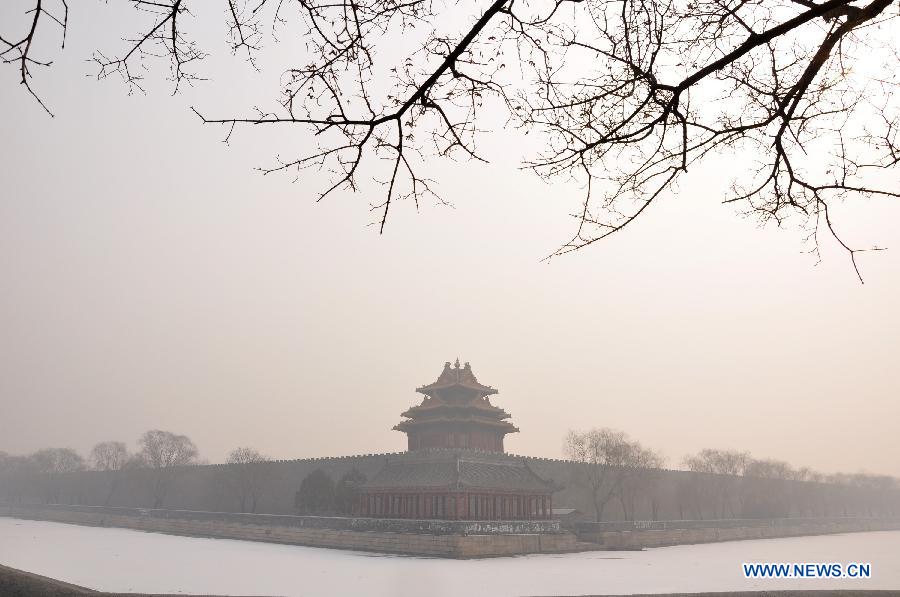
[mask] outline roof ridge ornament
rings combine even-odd
[[[498,389],[480,383],[474,374],[470,361],[462,365],[458,357],[453,364],[449,361],[445,362],[444,367],[437,380],[415,389],[418,392],[434,398],[437,392],[457,386],[465,389],[465,391],[478,393],[480,398],[498,393]]]

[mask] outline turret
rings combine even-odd
[[[510,416],[506,411],[491,404],[489,397],[499,392],[495,388],[479,383],[468,362],[461,368],[458,358],[454,365],[446,361],[443,371],[435,382],[416,389],[425,396],[421,403],[402,413],[406,419],[393,428],[408,435],[408,449],[412,451],[430,448],[466,448],[497,452],[504,452],[504,436],[509,433],[518,432],[518,428],[507,421]]]

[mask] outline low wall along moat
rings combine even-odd
[[[566,530],[555,520],[509,521],[464,521],[416,520],[247,514],[82,506],[0,505],[0,516],[97,526],[119,527],[174,534],[270,542],[341,549],[454,558],[496,557],[531,553],[557,553],[598,549],[629,550],[660,546],[738,540],[900,529],[900,519],[876,518],[772,519],[716,521],[667,521],[616,523],[578,523]]]
[[[534,553],[557,553],[577,550],[574,533],[561,530],[558,521],[461,521],[413,520],[331,517],[264,515],[80,506],[0,506],[0,515],[19,518],[98,526],[120,527],[174,534],[270,542],[342,549],[456,558],[486,557]]]

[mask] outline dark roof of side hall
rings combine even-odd
[[[445,462],[389,462],[370,480],[365,484],[365,488],[423,487],[450,487],[456,485],[456,462],[454,460]]]
[[[552,483],[541,478],[530,469],[525,462],[515,459],[474,457],[469,455],[449,453],[442,458],[415,458],[390,461],[365,485],[366,489],[457,489],[479,489],[505,491],[544,493],[552,492],[554,488]]]
[[[532,491],[536,493],[545,493],[553,490],[553,483],[538,477],[525,463],[515,466],[461,461],[461,473],[464,487]]]

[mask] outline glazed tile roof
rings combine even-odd
[[[439,417],[420,418],[402,421],[393,427],[394,430],[402,431],[406,432],[416,427],[430,427],[437,424],[454,425],[466,425],[472,427],[486,427],[500,430],[506,433],[519,432],[518,428],[508,422],[484,417],[460,416],[437,416]]]
[[[426,396],[421,403],[404,411],[401,416],[407,418],[392,429],[408,433],[416,428],[429,427],[452,427],[472,429],[487,428],[492,432],[502,434],[518,432],[518,428],[506,421],[511,416],[505,410],[491,404],[489,396],[498,392],[495,388],[478,383],[468,362],[461,368],[458,359],[454,366],[449,362],[445,363],[444,369],[437,381],[429,385],[420,387],[416,390]]]
[[[474,452],[443,450],[423,455],[413,454],[391,460],[365,485],[366,489],[446,489],[450,490],[479,489],[547,494],[554,490],[553,484],[537,476],[522,459],[505,456],[491,456]]]
[[[458,358],[452,368],[449,361],[445,363],[444,368],[438,379],[433,383],[419,387],[416,391],[424,394],[431,395],[452,388],[460,388],[473,391],[482,396],[495,394],[499,391],[494,388],[479,383],[467,361],[461,369]]]

